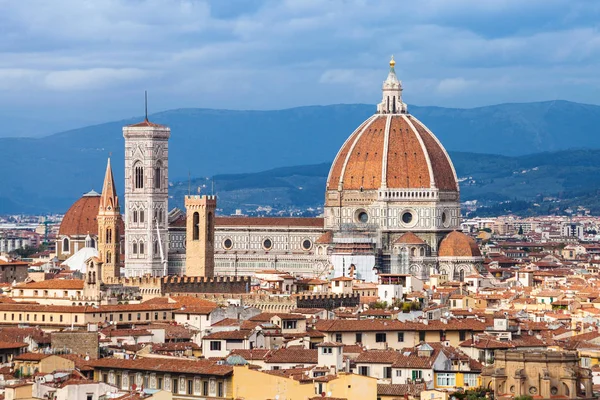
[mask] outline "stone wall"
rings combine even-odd
[[[70,351],[71,353],[80,355],[84,357],[87,355],[92,359],[97,359],[99,355],[99,340],[97,332],[88,332],[67,331],[63,332],[53,332],[51,335],[51,345],[52,349]]]
[[[323,295],[300,295],[296,297],[297,308],[322,308],[330,310],[340,307],[355,307],[360,305],[360,295],[354,294],[348,295],[321,294]]]

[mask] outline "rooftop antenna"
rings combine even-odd
[[[147,90],[145,90],[145,121],[148,121],[148,103]]]

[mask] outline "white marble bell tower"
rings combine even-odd
[[[170,127],[152,123],[146,118],[143,122],[123,127],[123,133],[125,140],[125,250],[125,264],[124,269],[126,277],[150,275],[155,276],[163,276],[167,274],[168,240],[168,140],[170,136]]]

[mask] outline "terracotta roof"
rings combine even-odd
[[[427,324],[416,322],[404,322],[396,320],[371,319],[355,320],[336,319],[338,320],[323,320],[317,321],[315,328],[322,332],[330,332],[334,333],[341,332],[358,332],[356,331],[366,332],[381,331],[379,332],[394,331],[440,331],[463,330],[468,331],[483,332],[488,324],[474,319],[450,319],[447,324],[437,320],[428,321]]]
[[[416,244],[420,245],[425,243],[422,239],[413,233],[411,232],[407,232],[394,241],[394,244]]]
[[[320,244],[328,244],[333,243],[333,233],[332,231],[328,231],[324,233],[315,241],[315,243]]]
[[[22,361],[39,361],[52,355],[50,354],[38,353],[22,353],[24,354],[16,355],[13,360]]]
[[[84,195],[71,206],[64,216],[59,229],[59,235],[65,235],[69,236],[80,235],[97,235],[98,231],[97,217],[99,209],[100,199],[101,199],[100,195],[96,193],[96,195]]]
[[[21,348],[28,347],[28,344],[25,343],[12,341],[13,342],[0,341],[0,349],[5,350],[13,349],[17,349]]]
[[[224,365],[218,365],[214,362],[209,360],[166,359],[160,358],[147,358],[127,359],[103,358],[89,363],[95,368],[103,368],[132,370],[143,371],[155,371],[207,375],[226,376],[233,373],[233,367]]]
[[[166,128],[166,126],[151,122],[147,119],[141,122],[129,125],[127,126],[130,127],[151,127]]]
[[[290,227],[301,227],[324,228],[324,218],[313,218],[291,217],[215,217],[215,224],[217,227],[226,226],[267,226]]]
[[[419,384],[377,384],[377,394],[380,396],[404,396],[408,394],[414,396],[418,396],[426,387],[424,383]]]
[[[318,360],[318,350],[314,349],[294,348],[281,348],[281,349],[273,351],[269,353],[265,360],[266,363],[287,363],[310,364],[317,364]]]
[[[53,289],[76,290],[82,290],[84,286],[84,280],[68,279],[52,279],[36,282],[32,282],[20,284],[14,287],[20,289]]]
[[[452,231],[442,241],[437,252],[439,257],[481,257],[481,253],[478,245],[470,236],[458,231]]]
[[[409,115],[391,115],[390,125],[387,125],[388,115],[376,114],[363,123],[347,140],[342,146],[331,167],[327,183],[327,190],[337,190],[341,180],[344,189],[357,190],[378,190],[382,184],[382,170],[385,176],[388,188],[430,188],[433,182],[437,189],[456,191],[458,186],[450,159],[437,139],[415,118]],[[388,143],[387,154],[385,147]],[[383,171],[385,165],[387,170]]]
[[[238,355],[242,357],[247,361],[256,360],[262,360],[272,351],[267,349],[253,349],[249,350],[245,349],[235,349],[231,351],[230,355]]]

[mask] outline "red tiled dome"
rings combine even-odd
[[[97,235],[98,231],[98,227],[97,218],[101,196],[97,193],[93,191],[84,195],[72,205],[64,216],[59,229],[59,235],[73,236],[78,235]]]
[[[457,231],[452,231],[442,241],[438,250],[438,256],[443,257],[480,257],[482,256],[479,248],[474,239],[464,233]]]
[[[404,189],[435,188],[446,191],[458,191],[458,185],[453,165],[446,151],[431,131],[411,114],[376,114],[367,120],[348,138],[339,151],[331,168],[327,183],[327,190],[338,190],[338,188],[353,190],[377,190],[384,187],[392,189]]]

